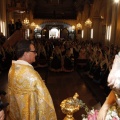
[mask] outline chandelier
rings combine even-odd
[[[24,25],[28,26],[29,25],[29,21],[26,17],[23,22]]]
[[[88,18],[85,23],[85,26],[90,27],[92,26],[92,21]]]
[[[36,25],[33,21],[31,24],[32,27],[35,27]]]
[[[76,25],[77,29],[82,29],[82,25],[79,23]]]

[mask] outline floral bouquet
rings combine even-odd
[[[106,120],[120,120],[119,114],[120,110],[118,106],[116,105],[118,104],[114,104],[108,111],[106,116]]]
[[[82,114],[84,115],[82,115],[83,119],[81,120],[97,120],[97,117],[99,110],[95,110],[93,107],[91,111],[87,106],[86,105],[86,104],[81,101],[80,102],[81,107],[85,108],[85,112],[86,110],[87,115]],[[118,110],[116,106],[117,105],[114,105],[108,110],[105,120],[120,120],[120,117],[118,115]]]

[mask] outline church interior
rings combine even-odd
[[[107,78],[112,67],[113,61],[115,56],[120,50],[120,0],[0,0],[0,95],[2,99],[3,103],[5,102],[3,92],[5,88],[8,81],[8,72],[11,65],[12,60],[15,59],[15,46],[17,42],[24,39],[32,41],[35,45],[37,53],[36,62],[32,64],[35,70],[40,74],[46,85],[52,97],[56,112],[58,120],[70,120],[63,118],[67,115],[61,110],[61,102],[66,99],[72,97],[78,92],[79,97],[90,109],[94,106],[98,110],[104,102],[107,96],[111,90],[107,84]],[[82,120],[82,114],[86,114],[84,109],[80,108],[74,115],[72,114],[76,120]]]

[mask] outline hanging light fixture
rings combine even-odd
[[[92,26],[92,22],[89,17],[85,22],[85,26],[87,27],[91,27]]]
[[[82,26],[79,22],[76,26],[78,30],[79,28],[79,30],[82,29]]]
[[[32,27],[35,27],[36,25],[33,21],[31,24]]]
[[[78,30],[82,30],[82,24],[80,22],[82,18],[82,12],[78,12],[77,20],[78,22],[76,26],[76,27]]]
[[[29,25],[29,21],[26,17],[23,22],[24,25],[28,26]]]
[[[85,26],[91,28],[92,24],[92,21],[90,19],[91,12],[91,8],[92,4],[90,4],[88,10],[89,8],[88,14],[88,18],[85,22]]]

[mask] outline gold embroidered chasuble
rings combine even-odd
[[[48,90],[45,85],[41,77],[40,76],[29,63],[26,63],[25,61],[17,60],[19,61],[14,61],[13,60],[12,65],[9,71],[8,78],[7,98],[7,99],[9,103],[7,116],[7,119],[9,120],[57,120],[56,114],[55,111],[51,97]]]

